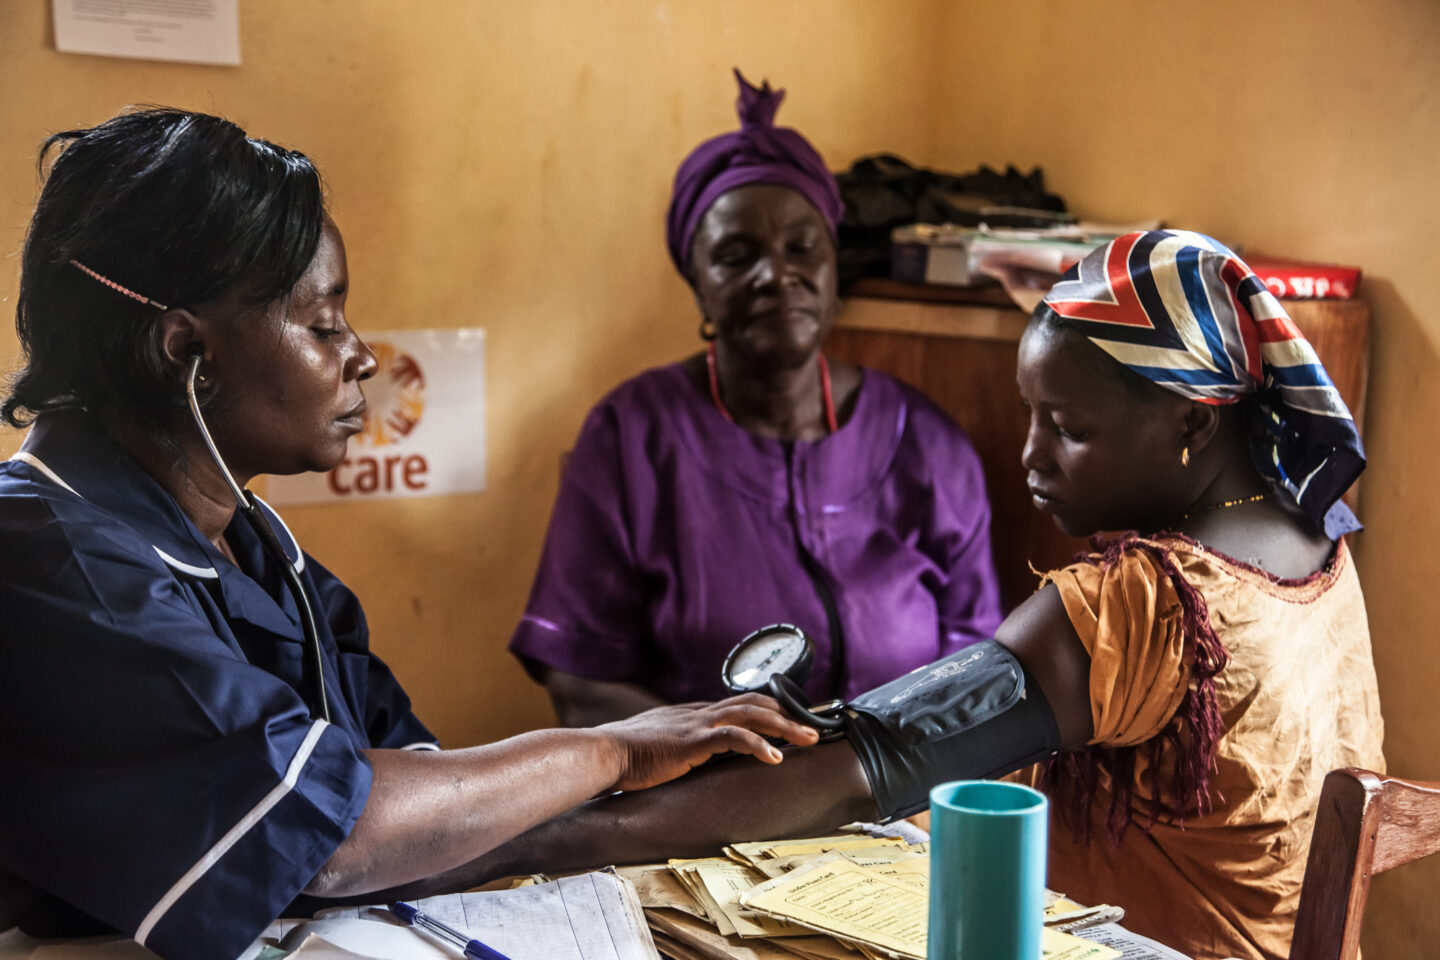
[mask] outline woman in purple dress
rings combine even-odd
[[[702,142],[679,167],[666,222],[671,258],[694,292],[707,349],[684,361],[645,372],[615,389],[592,410],[582,428],[560,490],[530,601],[510,647],[548,688],[564,725],[588,725],[632,714],[652,705],[724,696],[720,665],[733,644],[755,628],[781,620],[799,625],[816,643],[815,665],[805,691],[816,700],[859,693],[993,633],[1002,616],[989,536],[990,514],[980,462],[965,433],[918,391],[882,374],[826,359],[820,350],[837,314],[836,230],[843,208],[835,178],[802,135],[772,122],[784,92],[750,86],[740,74],[740,130]]]

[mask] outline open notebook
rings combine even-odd
[[[421,911],[499,951],[512,960],[660,960],[634,888],[626,879],[609,872],[595,872],[507,890],[444,895],[412,902]],[[439,958],[456,959],[460,950],[414,927],[400,926],[384,907],[348,907],[322,911],[314,920],[292,922],[289,929],[271,928],[283,937],[280,943],[298,959],[348,955],[401,960]]]
[[[421,910],[503,953],[511,960],[660,960],[634,888],[628,880],[609,872],[598,872],[505,890],[446,895],[414,901]],[[329,960],[333,958],[384,958],[388,960],[458,960],[461,951],[415,928],[399,924],[383,906],[334,908],[313,920],[276,920],[239,960],[267,960],[294,955],[299,960]],[[35,940],[15,930],[0,932],[0,960],[156,960],[156,955],[128,939],[115,936],[74,940]]]

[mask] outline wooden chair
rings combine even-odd
[[[1362,918],[1371,876],[1440,851],[1440,782],[1426,783],[1385,776],[1359,768],[1346,768],[1330,772],[1325,779],[1314,827],[1289,960],[1353,960],[1357,956]]]

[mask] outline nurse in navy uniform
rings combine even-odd
[[[50,137],[41,157],[55,153],[24,247],[16,323],[25,360],[0,411],[6,424],[31,428],[18,454],[0,467],[0,892],[0,930],[15,922],[36,935],[120,931],[167,958],[235,957],[300,897],[377,899],[467,886],[466,864],[503,841],[599,793],[643,788],[678,776],[715,753],[734,749],[776,763],[781,756],[762,734],[809,743],[816,738],[761,696],[664,709],[590,730],[542,730],[485,746],[441,751],[389,669],[370,650],[366,621],[356,596],[294,541],[278,517],[257,501],[253,522],[238,511],[236,491],[258,474],[328,470],[339,463],[366,415],[362,386],[376,360],[346,319],[347,267],[342,237],[326,211],[318,174],[306,156],[257,139],[218,117],[158,108]],[[308,631],[297,598],[315,614]]]

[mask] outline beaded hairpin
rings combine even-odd
[[[123,295],[157,309],[163,312],[169,310],[167,306],[140,294],[114,281],[74,259],[70,259],[69,263],[84,273],[106,286]]]

